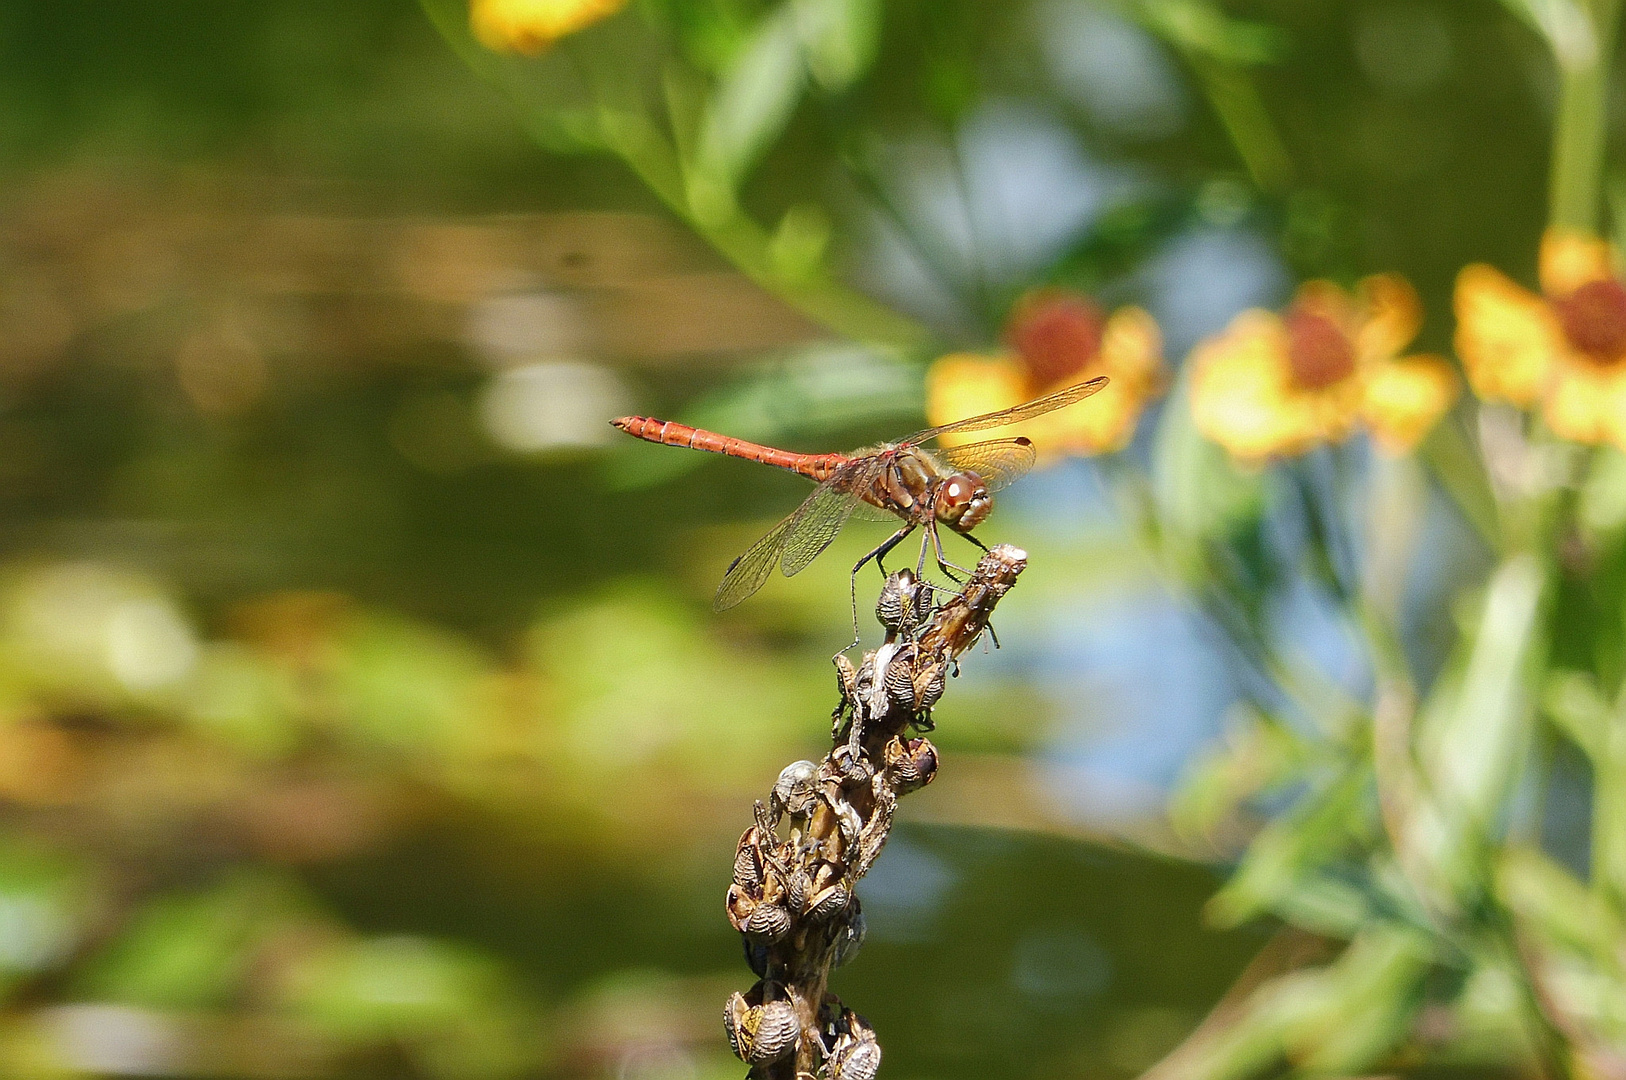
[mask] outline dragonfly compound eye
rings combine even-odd
[[[967,472],[950,475],[939,486],[936,498],[935,514],[941,522],[960,532],[968,532],[986,519],[992,508],[992,499],[982,479],[975,474]]]

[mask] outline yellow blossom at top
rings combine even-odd
[[[1192,354],[1191,402],[1196,425],[1203,434],[1246,462],[1302,453],[1318,445],[1343,440],[1358,428],[1365,428],[1382,449],[1402,454],[1421,442],[1459,393],[1456,376],[1443,358],[1399,355],[1421,328],[1422,309],[1414,289],[1399,275],[1378,275],[1362,280],[1353,295],[1331,281],[1305,282],[1284,314],[1254,308],[1237,316],[1225,331],[1200,343]]]
[[[1609,245],[1591,234],[1551,229],[1542,239],[1539,257],[1540,294],[1529,291],[1485,263],[1468,265],[1458,275],[1455,299],[1457,319],[1456,346],[1476,394],[1487,400],[1504,400],[1524,408],[1539,406],[1546,423],[1558,436],[1587,444],[1609,442],[1626,449],[1626,288],[1612,271]]]
[[[934,362],[927,375],[927,417],[935,425],[1012,406],[1103,374],[1111,379],[1107,387],[1083,403],[1004,428],[945,436],[944,444],[954,445],[994,438],[1025,436],[1032,440],[1041,458],[1064,454],[1090,455],[1122,449],[1132,439],[1139,416],[1148,402],[1162,392],[1167,380],[1161,353],[1161,335],[1153,318],[1139,307],[1121,307],[1107,317],[1087,297],[1058,290],[1040,290],[1028,295],[1014,307],[1007,331],[1010,355],[950,354]]]
[[[558,40],[618,12],[626,6],[627,0],[471,0],[470,23],[473,34],[487,48],[500,52],[516,52],[532,55],[542,52]]]

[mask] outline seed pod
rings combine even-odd
[[[847,963],[855,957],[861,948],[867,932],[867,924],[857,897],[853,895],[846,909],[835,933],[831,954],[832,966],[839,967]]]
[[[798,867],[792,872],[786,891],[786,898],[791,911],[804,912],[814,896],[815,886],[807,870]]]
[[[755,1025],[745,1059],[750,1064],[766,1064],[779,1060],[794,1050],[800,1035],[800,1025],[794,1006],[790,1001],[780,1000],[766,1003],[754,1009],[747,1019],[748,1026],[754,1019]]]
[[[793,1050],[800,1036],[800,1023],[793,1003],[788,1000],[777,1000],[759,1003],[766,992],[764,983],[759,982],[748,995],[732,994],[725,1007],[725,1029],[731,1049],[741,1059],[752,1065],[766,1064],[779,1060]]]
[[[844,1035],[839,1040],[830,1060],[828,1074],[831,1080],[874,1080],[879,1070],[882,1055],[880,1045],[873,1037],[860,1038]]]
[[[783,769],[774,785],[770,798],[775,814],[788,813],[794,817],[804,817],[810,813],[816,800],[818,769],[812,761],[802,760],[791,763]]]
[[[930,587],[918,581],[911,571],[904,569],[888,575],[877,602],[876,618],[889,633],[908,636],[923,622],[930,609]]]
[[[755,826],[746,830],[739,842],[734,863],[733,881],[743,890],[760,892],[764,882],[762,851],[760,847],[760,831]]]
[[[806,917],[813,922],[825,922],[837,916],[847,906],[850,896],[848,889],[839,881],[810,898],[805,910]]]
[[[749,1012],[749,1008],[742,994],[736,991],[726,1000],[724,1016],[725,1033],[732,1051],[743,1060],[747,1051],[746,1036],[742,1039],[744,1021]]]
[[[946,663],[939,661],[923,668],[915,673],[914,679],[916,710],[924,712],[932,709],[941,698],[944,692],[948,667]]]
[[[737,884],[731,884],[728,890],[725,903],[726,913],[730,923],[737,931],[746,932],[752,916],[760,902]]]
[[[853,785],[868,784],[874,774],[874,768],[861,751],[850,744],[842,744],[830,752],[829,759],[837,772],[833,778],[840,782]]]
[[[770,941],[778,940],[791,930],[792,920],[790,912],[778,904],[770,903],[760,903],[754,907],[742,928],[745,932],[760,936]]]
[[[884,668],[882,679],[884,691],[889,702],[896,707],[909,711],[915,711],[914,665],[919,650],[911,644],[898,650]]]
[[[833,662],[837,670],[838,691],[844,703],[850,700],[856,695],[858,676],[855,667],[845,654],[838,653],[833,658]]]
[[[888,741],[883,754],[886,769],[896,791],[901,795],[928,785],[934,777],[938,766],[938,757],[934,746],[928,739],[895,737]]]

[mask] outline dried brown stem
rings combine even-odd
[[[840,701],[833,715],[832,749],[819,764],[799,760],[783,770],[766,803],[756,803],[755,823],[740,839],[727,901],[728,920],[744,937],[747,959],[760,980],[748,993],[732,995],[725,1010],[725,1025],[733,1050],[750,1065],[753,1080],[873,1080],[882,1052],[871,1027],[826,990],[830,970],[854,956],[864,936],[864,920],[854,888],[878,857],[890,832],[897,798],[930,783],[937,769],[937,752],[929,740],[908,732],[932,730],[931,714],[958,656],[981,636],[995,607],[1026,566],[1026,554],[1010,545],[998,545],[982,557],[962,591],[937,604],[935,591],[905,570],[888,576],[876,609],[887,639],[855,668],[843,654],[836,657]]]

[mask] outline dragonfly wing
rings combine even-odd
[[[731,564],[722,581],[714,599],[713,608],[719,612],[732,608],[760,589],[779,560],[798,511],[783,520]]]
[[[1031,441],[1025,438],[991,440],[934,451],[935,455],[955,471],[975,472],[985,483],[989,491],[998,491],[1009,486],[1028,472],[1034,463],[1035,451]]]
[[[831,544],[860,501],[856,496],[825,482],[808,498],[790,519],[788,538],[785,543],[781,569],[786,577],[801,571]]]
[[[1101,376],[1020,405],[927,429],[909,437],[903,442],[913,445],[944,434],[982,430],[1018,423],[1073,404],[1086,398],[1105,388],[1109,381],[1107,377]]]

